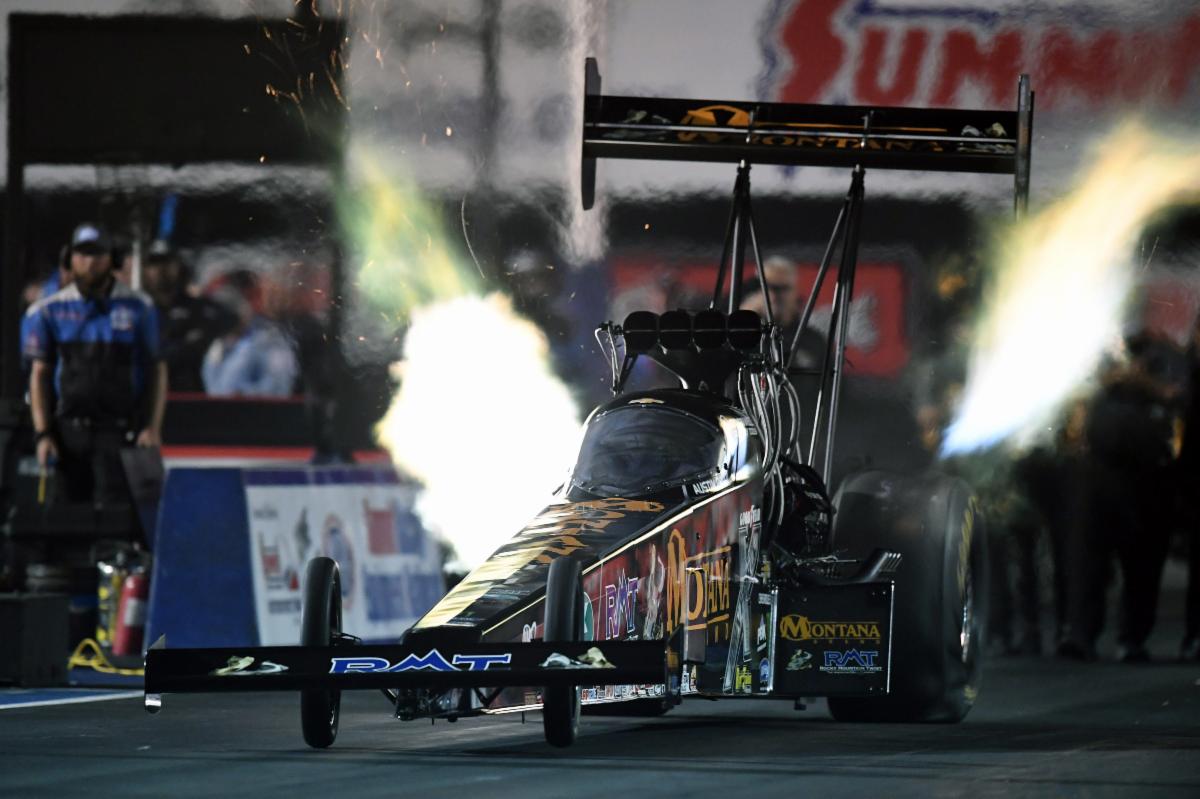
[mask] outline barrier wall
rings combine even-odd
[[[164,634],[170,647],[281,645],[298,643],[305,567],[310,558],[325,554],[339,562],[342,580],[343,629],[368,641],[393,641],[444,594],[438,546],[423,528],[414,510],[419,487],[400,480],[390,466],[303,467],[250,469],[214,468],[173,468],[168,472],[159,513],[146,642],[151,643]]]

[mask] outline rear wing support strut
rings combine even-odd
[[[738,310],[742,302],[744,271],[745,247],[748,238],[755,261],[757,277],[764,297],[767,323],[774,323],[770,295],[766,288],[763,266],[752,210],[749,173],[752,165],[743,160],[738,166],[729,220],[727,225],[714,293],[709,307],[714,310],[719,303],[724,286],[726,271],[730,270],[730,288],[728,302],[728,314]]]
[[[814,465],[818,438],[824,422],[825,434],[821,476],[827,486],[830,480],[838,410],[848,337],[848,323],[857,265],[860,226],[864,197],[864,183],[865,171],[861,165],[852,170],[851,185],[845,199],[806,305],[804,315],[793,343],[793,354],[801,332],[805,329],[828,268],[833,246],[840,228],[842,233],[841,259],[837,274],[832,312],[826,334],[826,345],[821,372],[821,382],[817,398],[807,462]]]
[[[1021,74],[1018,80],[1018,100],[1015,161],[1014,168],[1014,213],[1019,220],[1027,213],[1030,184],[1031,161],[1032,122],[1034,106],[1034,95],[1031,86],[1029,74]]]

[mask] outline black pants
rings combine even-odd
[[[1170,521],[1170,484],[1165,475],[1136,471],[1093,461],[1084,465],[1074,490],[1078,491],[1077,519],[1068,529],[1064,548],[1066,577],[1067,635],[1082,644],[1093,645],[1104,625],[1105,593],[1114,554],[1121,569],[1123,588],[1118,615],[1117,637],[1120,645],[1143,646],[1155,623],[1161,577],[1169,545]]]
[[[1186,534],[1187,570],[1188,576],[1185,603],[1185,640],[1200,639],[1200,519],[1193,515],[1186,520]]]
[[[70,502],[109,505],[131,502],[120,454],[122,449],[134,445],[134,429],[114,426],[95,426],[76,420],[60,420],[57,429],[59,455],[58,474],[61,483],[60,496]]]
[[[1037,542],[1042,530],[1040,520],[1023,516],[1006,518],[988,519],[991,577],[990,638],[1007,646],[1023,645],[1040,642],[1040,608],[1037,560]]]
[[[1035,501],[1045,519],[1052,564],[1054,619],[1054,635],[1057,641],[1069,634],[1068,609],[1070,563],[1076,530],[1087,507],[1087,498],[1084,492],[1086,463],[1080,456],[1066,454],[1038,473],[1034,494]]]

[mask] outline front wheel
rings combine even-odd
[[[309,562],[306,574],[305,593],[302,615],[301,645],[307,647],[328,647],[342,630],[341,595],[339,568],[335,560],[325,557],[316,557]],[[337,736],[340,712],[340,690],[324,689],[301,690],[301,723],[304,740],[312,748],[328,748]]]
[[[907,477],[879,472],[869,472],[848,477],[835,499],[834,547],[861,558],[877,546],[902,553],[903,559],[895,578],[890,694],[876,698],[829,698],[830,714],[840,721],[957,722],[964,718],[974,703],[981,679],[982,632],[986,621],[986,540],[984,519],[970,490],[963,481],[942,475]]]
[[[543,640],[547,642],[573,642],[581,640],[583,631],[583,615],[581,607],[582,587],[582,571],[580,562],[570,557],[560,557],[551,563],[547,579],[546,589]],[[581,692],[578,686],[546,686],[543,691],[543,713],[544,731],[547,742],[554,746],[565,747],[574,742],[578,732],[581,703]]]

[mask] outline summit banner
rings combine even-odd
[[[306,563],[315,556],[328,556],[339,563],[342,595],[343,630],[369,641],[394,640],[444,594],[438,546],[424,529],[413,509],[419,487],[402,481],[390,467],[303,467],[282,469],[253,469],[243,472],[250,534],[248,538],[260,645],[287,645],[299,642]]]
[[[1017,73],[1031,74],[1039,112],[1116,110],[1131,107],[1171,115],[1196,110],[1200,69],[1200,10],[1195,3],[1166,0],[1132,3],[1115,0],[1084,0],[1075,4],[1015,0],[775,0],[766,6],[761,26],[762,64],[758,87],[761,97],[788,103],[838,103],[938,107],[1012,107]]]

